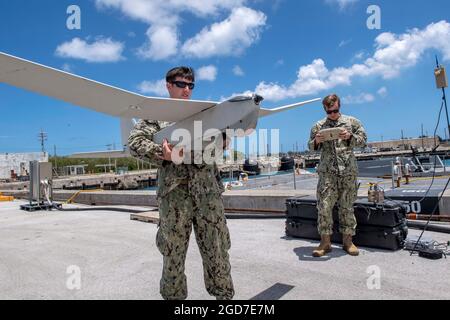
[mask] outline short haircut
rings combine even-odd
[[[181,77],[193,82],[195,81],[195,75],[194,71],[191,67],[179,66],[181,67],[176,67],[168,71],[167,75],[166,76],[166,82],[170,83],[174,81],[177,77]]]
[[[324,108],[327,109],[333,106],[337,102],[340,109],[341,105],[340,97],[335,94],[332,94],[325,97],[322,102]]]

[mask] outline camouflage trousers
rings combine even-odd
[[[221,196],[216,194],[208,194],[200,201],[195,201],[189,192],[187,186],[179,186],[159,200],[160,220],[157,235],[156,244],[163,257],[163,271],[160,283],[160,293],[165,300],[177,300],[186,299],[188,294],[185,271],[185,261],[191,233],[193,227],[203,262],[204,278],[206,288],[209,294],[219,299],[232,299],[234,295],[234,290],[231,273],[228,251],[231,245],[229,231],[225,219],[223,203]]]
[[[318,207],[318,230],[320,235],[333,235],[333,208],[337,202],[339,206],[339,231],[343,234],[354,236],[357,225],[353,206],[357,198],[357,177],[353,175],[345,176],[341,176],[329,174],[320,174],[317,190]]]

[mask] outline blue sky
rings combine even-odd
[[[366,128],[370,141],[400,137],[402,128],[405,136],[414,137],[421,135],[421,123],[430,136],[434,131],[442,96],[436,88],[433,72],[436,53],[444,66],[450,62],[450,3],[446,0],[373,1],[357,0],[190,0],[79,0],[39,1],[17,0],[0,2],[0,51],[34,61],[132,91],[152,96],[162,96],[161,82],[167,70],[176,65],[192,65],[197,71],[197,85],[192,98],[199,100],[219,100],[244,92],[257,92],[265,97],[264,106],[270,108],[336,93],[344,98],[343,113],[359,118]],[[111,117],[8,86],[0,83],[0,152],[23,152],[40,151],[38,133],[42,128],[48,135],[45,148],[52,153],[56,145],[58,155],[108,149],[108,145],[121,145],[119,120]],[[306,145],[311,125],[325,116],[320,104],[313,104],[261,120],[258,128],[279,128],[284,152],[297,143],[300,150]],[[77,5],[81,10],[81,30],[69,30],[65,24],[69,16],[66,12],[69,5]],[[378,5],[381,11],[381,29],[368,29],[368,5]],[[445,124],[442,120],[437,134],[444,136]]]

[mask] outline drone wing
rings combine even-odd
[[[316,102],[322,100],[319,98],[315,98],[317,99],[314,99],[289,105],[276,108],[272,109],[267,109],[261,108],[259,114],[260,118],[275,114],[281,112],[296,108],[304,105]]]
[[[0,52],[0,82],[64,101],[75,105],[113,116],[124,118],[133,118],[157,120],[175,122],[186,118],[211,107],[215,106],[218,102],[187,100],[181,100],[165,98],[148,97],[111,86],[39,64]]]

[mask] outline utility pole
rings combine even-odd
[[[262,152],[263,156],[267,156],[266,143],[264,142],[268,141],[266,139],[265,132],[263,129],[262,133],[263,137],[262,140],[263,138],[263,143],[265,144],[261,145],[261,143],[258,145],[264,149],[261,151],[260,149],[260,153]]]
[[[108,158],[108,162],[109,168],[108,166],[110,172],[111,168],[111,159],[109,155]],[[112,146],[114,145],[111,144],[107,144],[109,145],[105,145],[107,146],[109,151],[111,151]]]
[[[57,160],[56,156],[57,158],[56,149],[56,145],[54,145],[54,152],[55,166],[55,170],[57,174]]]
[[[43,129],[40,130],[42,131],[38,134],[38,138],[39,140],[41,145],[41,149],[42,153],[45,153],[45,146],[44,144],[46,140],[47,142],[47,133],[43,131]]]
[[[423,124],[421,124],[421,132],[422,146],[422,150],[424,150],[424,135]]]

